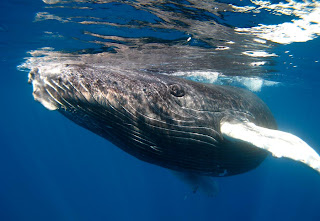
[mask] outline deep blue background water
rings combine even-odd
[[[44,5],[41,1],[5,0],[0,1],[0,64],[1,70],[0,147],[0,220],[320,220],[320,175],[308,168],[291,160],[269,158],[257,169],[245,174],[224,178],[216,178],[221,190],[217,197],[211,198],[201,194],[193,194],[190,188],[165,169],[139,161],[118,149],[107,141],[76,125],[57,113],[48,111],[40,104],[33,100],[31,86],[27,84],[27,74],[17,70],[16,66],[22,63],[26,52],[41,46],[44,40],[39,37],[43,30],[40,24],[32,22],[35,15]],[[320,38],[312,41],[281,46],[276,49],[280,56],[276,58],[278,73],[285,73],[286,78],[280,86],[265,88],[257,94],[268,104],[276,119],[280,129],[296,134],[320,152],[319,126],[320,122],[319,112],[320,78],[319,72],[320,64],[315,62],[319,58]],[[295,64],[296,68],[282,63],[290,60]],[[294,58],[289,57],[284,51],[290,51]]]

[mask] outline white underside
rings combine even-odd
[[[250,143],[257,147],[271,152],[274,157],[286,157],[303,163],[320,172],[320,158],[318,154],[305,142],[298,137],[289,133],[284,132],[277,130],[269,129],[255,125],[255,124],[248,121],[238,121],[234,122],[222,121],[220,125],[221,127],[221,132],[225,137],[243,141]]]

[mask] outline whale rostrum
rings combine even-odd
[[[294,135],[277,130],[277,125],[269,109],[264,102],[251,92],[240,88],[200,83],[166,75],[149,73],[144,71],[133,71],[101,66],[70,64],[57,65],[53,68],[34,68],[29,74],[29,81],[33,86],[33,97],[50,110],[56,110],[79,125],[107,139],[128,153],[144,161],[183,173],[197,174],[203,176],[228,176],[243,173],[255,168],[265,159],[269,152],[276,157],[286,157],[303,163],[320,172],[320,156],[302,140]]]

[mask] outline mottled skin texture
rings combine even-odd
[[[241,120],[246,119],[260,126],[276,129],[276,123],[268,108],[257,96],[246,90],[228,86],[219,86],[200,83],[163,75],[142,73],[85,66],[70,65],[61,69],[61,73],[55,74],[41,73],[37,70],[33,70],[30,74],[30,82],[40,82],[34,88],[34,96],[36,100],[49,102],[64,115],[76,123],[107,139],[125,151],[140,159],[160,166],[179,171],[192,172],[202,175],[217,176],[225,176],[239,174],[257,167],[267,156],[267,152],[242,142],[228,141],[221,136],[220,129],[220,119],[234,120]]]

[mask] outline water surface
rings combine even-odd
[[[296,134],[320,153],[319,124],[319,60],[319,2],[290,1],[282,3],[278,1],[267,2],[262,1],[114,1],[3,0],[0,4],[0,63],[2,70],[2,93],[0,155],[0,220],[240,220],[319,220],[320,176],[309,168],[290,160],[269,158],[257,169],[242,175],[216,179],[220,187],[220,194],[213,199],[202,194],[193,194],[191,189],[165,169],[139,161],[118,149],[107,141],[79,127],[58,114],[47,110],[33,99],[31,86],[27,84],[27,72],[34,67],[46,68],[65,63],[80,63],[84,62],[109,68],[126,69],[179,76],[198,81],[219,84],[229,84],[247,88],[255,92],[268,104],[276,119],[280,129]]]

